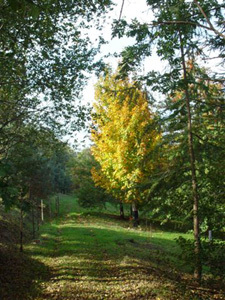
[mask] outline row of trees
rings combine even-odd
[[[0,197],[6,209],[16,207],[20,210],[21,252],[23,245],[23,230],[24,216],[30,214],[32,219],[33,231],[33,238],[35,238],[36,224],[40,224],[41,214],[43,220],[43,209],[44,201],[49,207],[51,216],[51,206],[49,202],[51,196],[57,193],[63,193],[71,191],[72,184],[69,173],[67,169],[67,165],[70,158],[73,155],[71,150],[64,144],[57,139],[51,131],[47,130],[38,131],[31,127],[24,127],[24,140],[21,140],[19,144],[10,147],[6,156],[2,157],[1,162],[0,185]]]
[[[102,41],[101,36],[94,41],[87,34],[91,27],[101,30],[101,23],[107,10],[111,5],[111,1],[107,0],[100,1],[96,0],[75,1],[53,0],[40,1],[22,0],[6,0],[0,2],[0,145],[0,196],[6,208],[16,206],[20,208],[21,214],[21,251],[22,249],[22,228],[24,211],[39,209],[40,205],[40,199],[46,199],[53,193],[68,190],[70,186],[70,180],[65,169],[66,162],[71,152],[59,140],[61,135],[76,130],[83,126],[85,109],[80,102],[81,93],[87,79],[87,74],[94,69],[98,71],[101,67],[101,63],[94,60]]]
[[[0,78],[0,155],[4,156],[11,145],[19,142],[23,135],[23,124],[30,124],[38,129],[43,127],[48,128],[59,134],[76,130],[84,123],[84,108],[79,101],[83,87],[86,82],[88,72],[96,67],[95,57],[102,41],[101,37],[97,42],[93,43],[86,33],[90,26],[90,21],[94,19],[93,26],[100,28],[99,16],[103,17],[105,12],[110,5],[110,1],[94,1],[90,0],[78,2],[48,0],[39,2],[26,0],[0,1],[0,67],[1,71]]]
[[[162,221],[174,220],[191,228],[191,218],[196,218],[192,200],[192,186],[193,182],[192,165],[188,154],[190,149],[189,131],[186,125],[189,121],[185,101],[185,91],[179,89],[167,95],[163,108],[161,107],[153,113],[151,109],[152,103],[148,97],[147,90],[142,88],[140,81],[120,77],[119,69],[114,75],[109,68],[99,80],[96,86],[96,100],[92,117],[92,139],[94,143],[91,150],[86,150],[76,157],[76,165],[73,178],[77,177],[76,181],[78,185],[80,204],[86,206],[104,205],[105,201],[110,201],[109,194],[113,201],[121,204],[126,203],[132,204],[133,210],[134,224],[137,225],[138,212],[137,208],[142,207],[149,215]],[[201,79],[201,75],[207,77],[207,71],[199,67],[195,61],[189,60],[187,65],[188,74],[199,83],[196,88],[191,82],[188,86],[192,94],[193,99],[190,103],[192,122],[193,149],[195,157],[195,165],[196,179],[198,183],[198,196],[200,200],[198,211],[199,228],[198,239],[201,244],[201,237],[210,230],[215,235],[223,230],[224,226],[224,154],[224,94],[223,85],[219,83],[213,83],[209,80]],[[199,258],[194,262],[201,268],[203,253],[200,248]],[[181,239],[182,246],[186,245]]]
[[[109,71],[99,81],[96,87],[96,102],[94,106],[92,134],[93,145],[92,152],[97,162],[91,169],[93,179],[97,187],[101,187],[121,203],[130,203],[133,207],[133,214],[136,225],[138,216],[137,206],[145,206],[150,211],[152,216],[158,216],[163,221],[171,219],[190,222],[192,216],[194,222],[195,252],[195,268],[196,276],[200,281],[202,264],[201,237],[200,232],[212,231],[216,233],[224,229],[224,179],[223,175],[225,162],[224,157],[224,91],[222,85],[203,79],[194,79],[207,74],[204,69],[200,69],[194,61],[190,60],[187,64],[187,71],[192,80],[197,80],[197,87],[188,82],[188,88],[192,94],[192,100],[187,107],[185,90],[179,89],[167,95],[164,107],[164,113],[160,110],[152,114],[150,109],[146,91],[143,90],[137,81],[119,78],[119,72],[113,74]]]
[[[121,75],[126,77],[129,72],[137,69],[143,59],[151,55],[153,50],[169,65],[165,72],[159,73],[152,71],[145,76],[139,78],[154,90],[163,93],[167,100],[179,98],[174,103],[172,112],[167,105],[167,112],[170,116],[170,125],[177,123],[177,116],[181,120],[176,128],[169,126],[167,133],[173,131],[171,143],[183,152],[188,153],[189,158],[184,160],[185,164],[178,170],[182,171],[182,181],[179,185],[179,177],[177,187],[178,191],[182,190],[191,192],[192,205],[191,213],[193,217],[193,225],[195,244],[195,277],[200,281],[202,272],[201,255],[200,226],[206,216],[210,219],[209,213],[203,211],[204,204],[208,203],[207,208],[216,207],[216,212],[222,201],[223,189],[223,182],[221,178],[223,171],[220,167],[224,162],[223,158],[224,152],[223,140],[224,132],[224,76],[215,69],[207,72],[199,66],[203,61],[216,57],[208,57],[212,50],[220,63],[224,64],[224,48],[225,44],[224,25],[224,4],[219,1],[212,1],[200,0],[186,1],[168,0],[161,2],[153,0],[145,1],[153,14],[152,22],[141,22],[135,18],[130,24],[123,20],[115,21],[113,34],[120,37],[125,35],[136,39],[135,45],[126,48],[122,53],[123,58],[120,65]],[[173,199],[174,183],[169,188],[172,193],[165,193]],[[183,156],[175,154],[176,159]],[[186,198],[190,200],[189,193]],[[178,142],[175,136],[179,137]],[[172,158],[172,162],[177,161]],[[222,173],[217,173],[218,169]],[[191,182],[191,191],[189,188]]]
[[[90,26],[90,21],[94,19],[93,26],[100,28],[100,16],[104,17],[105,12],[112,3],[108,1],[94,1],[90,0],[78,2],[60,1],[51,0],[43,1],[17,0],[0,1],[0,67],[1,71],[0,78],[0,173],[5,174],[5,161],[9,161],[10,154],[18,148],[17,154],[29,144],[34,144],[34,153],[39,141],[51,144],[52,140],[64,133],[68,133],[72,130],[78,130],[84,121],[84,109],[80,104],[79,99],[89,71],[94,69],[96,65],[94,59],[102,41],[101,37],[94,45],[86,33]]]

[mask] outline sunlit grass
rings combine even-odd
[[[180,249],[174,240],[182,234],[173,232],[165,232],[154,230],[148,231],[145,227],[134,229],[129,222],[120,220],[111,216],[112,212],[102,212],[84,210],[79,207],[74,197],[61,196],[60,216],[55,220],[42,226],[40,230],[40,244],[34,244],[26,246],[26,251],[43,263],[50,269],[51,277],[48,282],[43,282],[43,296],[36,299],[80,299],[174,299],[193,299],[189,291],[182,288],[177,277],[181,278],[178,272],[182,271],[182,263],[179,258]],[[191,235],[183,235],[191,239]]]

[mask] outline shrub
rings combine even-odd
[[[224,278],[225,270],[225,243],[222,241],[209,241],[203,240],[201,243],[202,248],[201,251],[201,255],[202,265],[208,267],[211,274]],[[182,237],[180,237],[176,240],[177,242],[181,248],[181,259],[192,268],[193,271],[194,267],[194,240],[186,239]]]

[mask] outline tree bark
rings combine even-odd
[[[41,200],[41,224],[43,224],[44,220],[44,207],[43,200]]]
[[[196,166],[194,149],[193,145],[192,122],[192,118],[190,104],[190,96],[188,86],[187,73],[184,50],[182,36],[179,31],[180,42],[180,46],[182,63],[184,82],[184,87],[185,97],[187,112],[188,120],[187,124],[188,134],[188,143],[190,160],[192,180],[192,184],[193,206],[193,227],[194,231],[195,249],[194,248],[195,254],[195,265],[194,276],[200,283],[202,274],[201,249],[200,233],[199,220],[199,199],[197,182],[196,173]]]
[[[124,209],[123,204],[124,203],[120,202],[120,215],[121,219],[124,219]]]
[[[35,203],[33,198],[32,197],[31,188],[31,184],[30,182],[29,195],[29,201],[31,205],[31,209],[32,225],[32,236],[34,240],[35,238],[35,219],[34,206],[35,204],[33,203]]]
[[[22,201],[24,200],[20,199],[20,252],[23,252],[23,216]]]
[[[57,195],[55,200],[56,210],[56,215],[58,218],[59,214],[59,195]]]
[[[130,206],[130,217],[133,218],[133,215],[132,204]]]
[[[136,227],[139,225],[139,219],[137,206],[135,202],[133,203],[132,204],[133,221],[133,226]]]
[[[48,200],[49,204],[48,202],[49,208],[49,217],[51,220],[52,216],[52,212],[51,201],[51,197],[49,197],[49,202]]]
[[[36,212],[36,216],[37,228],[37,232],[39,232],[40,226],[40,215],[39,217],[40,211],[39,212],[39,207],[37,204]]]
[[[35,218],[34,209],[34,205],[32,202],[32,234],[34,240],[35,238]]]

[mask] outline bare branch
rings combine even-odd
[[[119,17],[119,22],[122,16],[123,9],[125,0],[122,0],[122,4]]]
[[[175,21],[166,21],[158,22],[154,22],[148,25],[151,25],[149,26],[156,25],[171,25],[175,24],[174,25],[178,24],[183,25],[188,25],[197,26],[205,29],[210,30],[212,31],[213,30],[209,27],[201,24],[197,22],[187,21],[177,20],[173,20]]]
[[[209,60],[218,59],[225,58],[225,56],[219,55],[220,56],[210,57],[205,57],[204,60]]]

